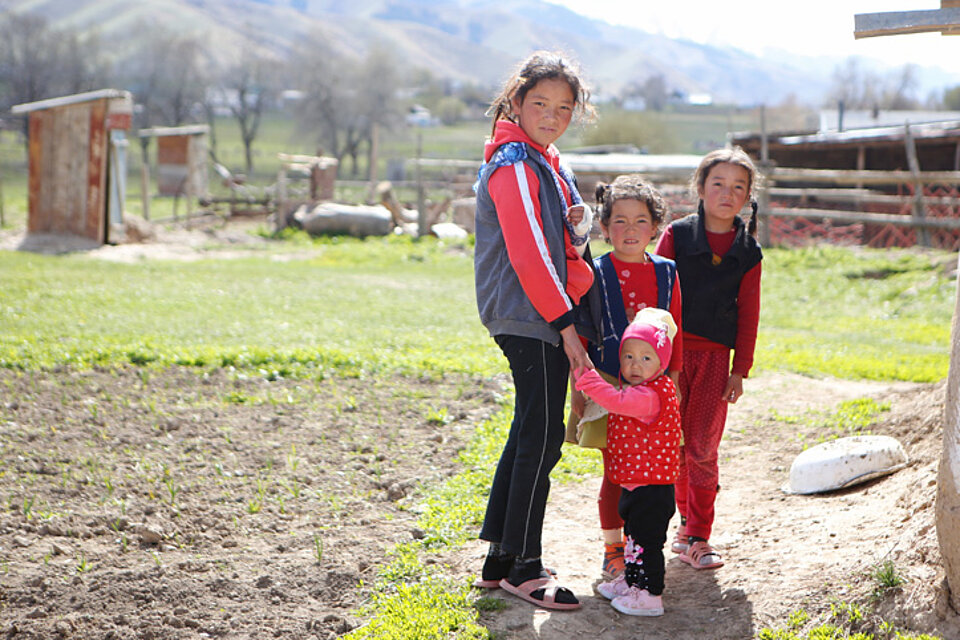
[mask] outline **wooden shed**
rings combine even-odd
[[[863,170],[909,170],[908,146],[915,148],[921,171],[960,171],[960,121],[947,121],[910,124],[908,115],[903,124],[896,126],[882,126],[842,131],[797,132],[770,134],[767,141],[768,158],[779,166],[818,169]],[[730,136],[731,142],[740,146],[754,158],[761,158],[763,141],[761,133],[736,133]]]
[[[13,106],[12,114],[28,114],[29,156],[27,233],[45,233],[77,235],[102,243],[109,242],[110,222],[121,222],[125,192],[125,131],[131,127],[133,106],[132,95],[127,91],[107,89]]]
[[[206,195],[208,186],[207,165],[209,126],[204,124],[174,127],[158,127],[140,130],[138,135],[142,138],[155,138],[157,142],[157,185],[159,196],[192,196],[200,198]]]

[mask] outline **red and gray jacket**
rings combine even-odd
[[[499,121],[493,139],[487,143],[477,185],[475,264],[476,297],[481,320],[492,336],[514,335],[539,339],[557,346],[560,342],[559,331],[573,323],[573,310],[592,283],[593,271],[575,249],[565,225],[565,212],[572,200],[568,183],[560,177],[559,155],[554,147],[544,149],[532,141],[519,126],[507,121]]]

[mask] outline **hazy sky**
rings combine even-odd
[[[854,14],[939,8],[939,0],[807,0],[797,3],[771,0],[548,0],[590,17],[704,43],[732,45],[756,54],[769,47],[803,54],[856,55],[881,60],[894,69],[910,62],[925,66],[939,66],[948,71],[960,73],[960,36],[943,36],[938,33],[902,35],[854,39]]]

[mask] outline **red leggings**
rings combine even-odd
[[[598,497],[599,512],[601,528],[605,530],[612,529],[621,529],[624,523],[619,514],[618,506],[622,491],[620,486],[610,481],[608,474],[608,453],[606,448],[601,449],[603,458],[604,474]]]
[[[718,450],[725,426],[728,404],[722,396],[730,375],[730,351],[700,351],[684,350],[683,367],[679,382],[681,397],[680,409],[684,444],[681,450],[679,476],[675,484],[678,511],[686,520],[686,533],[709,540],[714,519],[714,504],[719,485]]]

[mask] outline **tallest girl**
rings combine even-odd
[[[537,52],[522,63],[492,103],[493,131],[486,145],[477,184],[475,264],[476,297],[482,321],[508,361],[515,388],[514,417],[492,483],[480,538],[490,543],[479,585],[497,586],[540,607],[571,610],[581,606],[572,592],[560,585],[541,563],[541,533],[550,485],[549,474],[560,458],[565,429],[564,410],[569,370],[592,366],[573,324],[574,309],[592,284],[593,272],[578,250],[589,240],[574,228],[584,208],[572,174],[562,165],[555,144],[575,116],[592,113],[587,90],[573,65],[557,53]],[[571,206],[578,214],[568,217]]]

